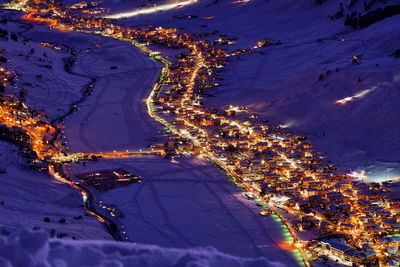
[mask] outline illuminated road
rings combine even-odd
[[[120,13],[109,15],[104,16],[105,18],[116,19],[123,18],[127,18],[137,16],[139,15],[150,14],[162,11],[167,11],[172,9],[179,8],[190,5],[194,4],[200,0],[189,0],[183,1],[175,0],[175,2],[156,6],[152,7],[137,9],[133,11],[131,11]]]
[[[98,219],[98,221],[105,225],[106,228],[112,237],[117,241],[124,241],[120,233],[120,226],[107,216],[98,212],[95,207],[94,202],[94,196],[92,192],[81,185],[76,183],[72,182],[70,178],[63,178],[66,177],[72,177],[73,175],[69,172],[67,167],[65,165],[60,167],[55,167],[51,165],[49,169],[49,172],[56,180],[69,185],[74,188],[78,190],[82,196],[82,199],[85,206],[86,212],[87,212]]]

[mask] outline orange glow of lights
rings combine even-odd
[[[293,245],[294,248],[298,249],[302,249],[306,248],[306,244],[302,242],[294,242]]]
[[[279,242],[278,245],[281,249],[289,251],[293,250],[292,244],[287,242]]]

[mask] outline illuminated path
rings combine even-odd
[[[120,13],[104,16],[105,18],[116,19],[123,18],[127,18],[145,14],[149,14],[158,12],[163,11],[171,10],[172,9],[179,8],[190,5],[194,4],[199,1],[198,0],[194,0],[178,1],[178,0],[174,3],[165,4],[161,5],[147,8],[137,9],[133,11]]]

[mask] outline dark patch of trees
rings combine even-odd
[[[10,35],[10,37],[13,41],[18,42],[18,38],[15,32],[11,32]]]
[[[396,58],[400,58],[400,49],[398,49],[393,52],[393,56]]]
[[[75,59],[72,57],[66,57],[68,58],[63,58],[64,64],[64,71],[68,73],[71,73],[72,67],[74,65]]]
[[[379,8],[369,12],[363,15],[361,15],[356,12],[354,12],[349,15],[347,15],[344,24],[350,26],[354,28],[365,28],[369,26],[386,18],[392,17],[392,16],[400,14],[400,5],[391,5],[383,8]]]
[[[0,38],[6,39],[7,41],[8,37],[8,33],[7,29],[4,29],[0,28]]]
[[[314,2],[316,5],[320,5],[324,4],[327,0],[314,0]]]

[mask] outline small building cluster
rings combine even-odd
[[[125,185],[131,184],[137,182],[141,182],[141,176],[136,176],[124,170],[120,169],[116,169],[114,170],[107,170],[88,173],[82,174],[76,176],[77,181],[82,185],[86,186],[90,186],[101,192],[103,192],[120,186]]]

